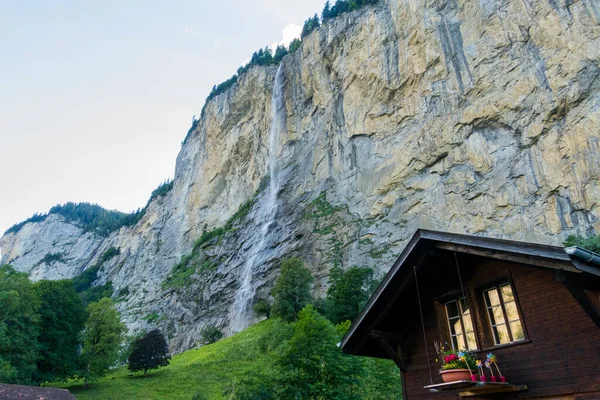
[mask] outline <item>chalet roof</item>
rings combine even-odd
[[[75,400],[75,398],[68,390],[45,387],[26,386],[9,384],[0,384],[0,399],[13,400],[13,399],[26,400]]]
[[[518,263],[522,265],[546,268],[564,272],[573,276],[580,275],[598,285],[599,279],[594,272],[600,273],[600,268],[589,264],[576,257],[571,258],[562,247],[500,239],[425,230],[419,229],[415,233],[366,305],[353,322],[351,327],[342,340],[340,346],[345,353],[378,356],[362,350],[362,346],[372,347],[377,338],[373,328],[381,319],[413,278],[413,267],[418,267],[423,261],[436,252],[444,251],[467,254],[492,259],[498,259]],[[425,275],[420,283],[426,286],[428,277]]]

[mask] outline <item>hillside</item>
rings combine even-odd
[[[383,0],[333,18],[303,38],[301,46],[277,65],[255,65],[208,101],[177,156],[172,189],[149,202],[138,222],[120,227],[104,236],[58,214],[26,224],[0,238],[2,260],[35,279],[71,277],[92,266],[99,265],[97,285],[111,281],[117,303],[130,331],[160,327],[168,336],[172,351],[191,349],[204,326],[215,325],[231,335],[255,321],[250,305],[269,295],[284,256],[301,257],[315,277],[314,295],[324,295],[331,267],[368,266],[384,274],[417,228],[430,229],[559,245],[569,234],[587,234],[600,231],[600,13],[590,1],[553,2],[514,0],[500,2],[451,0],[429,1]],[[119,255],[99,264],[107,250],[119,249]]]
[[[272,361],[268,353],[260,349],[259,341],[272,330],[274,320],[267,320],[237,334],[213,344],[190,350],[174,356],[169,366],[151,372],[146,379],[140,374],[131,375],[124,366],[117,369],[85,389],[80,381],[58,386],[69,389],[79,400],[93,399],[130,400],[161,400],[167,398],[172,399],[190,400],[194,394],[200,393],[210,400],[225,399],[224,391],[235,389],[237,383],[257,373],[266,372],[271,366]],[[368,360],[380,364],[380,370],[390,374],[390,381],[399,384],[399,374],[397,368],[390,362]],[[377,379],[372,379],[373,384],[382,385]]]

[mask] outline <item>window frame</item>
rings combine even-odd
[[[441,316],[443,318],[446,335],[449,344],[454,347],[452,339],[452,332],[450,326],[450,320],[447,308],[447,303],[456,302],[458,311],[458,316],[463,334],[463,345],[466,347],[456,349],[457,351],[462,350],[466,350],[472,352],[476,352],[481,351],[482,346],[478,336],[478,332],[473,305],[469,293],[455,292],[446,295],[440,298],[435,299],[441,307],[440,306]],[[468,349],[468,343],[467,334],[461,311],[460,301],[464,298],[469,308],[469,315],[471,319],[471,323],[476,347],[475,349]]]
[[[485,345],[483,350],[512,346],[530,342],[529,336],[518,296],[512,276],[507,276],[479,286],[476,290],[479,299],[478,303],[481,308],[478,312],[478,317],[481,321],[485,331],[483,336]],[[511,341],[506,343],[496,343],[496,338],[493,331],[493,326],[491,321],[488,307],[485,296],[485,292],[493,289],[497,290],[499,296],[502,313]],[[502,295],[501,286],[509,285],[511,289],[517,312],[523,333],[523,339],[517,340],[513,340],[512,330]]]

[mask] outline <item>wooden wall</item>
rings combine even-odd
[[[522,320],[528,335],[527,341],[501,348],[484,349],[477,354],[480,359],[485,359],[485,354],[490,351],[496,354],[500,368],[510,383],[527,385],[529,390],[524,392],[472,398],[499,399],[538,399],[547,398],[584,400],[600,398],[600,330],[585,313],[562,284],[554,280],[554,271],[547,269],[520,266],[515,264],[481,259],[463,270],[463,284],[471,299],[481,295],[480,291],[474,289],[504,277],[511,278],[521,308]],[[414,298],[416,292],[408,291],[400,300],[405,305],[397,311],[399,315],[407,316],[396,322],[406,339],[401,345],[403,359],[408,366],[405,376],[407,399],[459,399],[458,393],[431,393],[422,387],[430,383],[421,321],[414,302],[405,296]],[[460,290],[458,279],[448,280],[448,271],[439,270],[448,266],[425,266],[419,282],[421,293],[431,371],[434,383],[441,383],[433,342],[445,339],[445,327],[439,323],[433,300],[445,291]],[[485,311],[471,302],[476,322],[486,321]],[[437,273],[443,278],[434,280]]]

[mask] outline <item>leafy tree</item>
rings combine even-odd
[[[310,291],[313,280],[311,273],[304,265],[301,259],[295,258],[291,258],[282,261],[281,269],[281,273],[272,291],[274,301],[272,311],[273,315],[277,316],[288,322],[296,320],[298,312],[310,302],[312,297]]]
[[[575,235],[570,235],[564,242],[565,247],[577,246],[582,247],[590,251],[600,254],[600,235],[593,235],[586,238],[581,236]]]
[[[99,302],[90,304],[87,309],[89,317],[86,323],[83,338],[83,346],[80,359],[81,367],[80,373],[84,378],[85,387],[87,385],[90,378],[102,376],[117,360],[119,355],[119,348],[121,344],[125,330],[125,325],[121,322],[119,313],[116,310],[112,302],[109,298],[103,298]]]
[[[293,40],[292,41],[289,46],[289,53],[291,54],[297,51],[301,44],[301,40],[297,38]]]
[[[222,339],[224,335],[222,331],[217,327],[213,325],[209,325],[202,329],[200,333],[201,339],[201,343],[206,345],[214,343]]]
[[[0,382],[22,384],[32,383],[32,376],[35,371],[38,352],[37,340],[39,333],[39,314],[40,300],[26,273],[17,272],[10,265],[2,265],[0,269]]]
[[[156,369],[160,367],[169,365],[170,356],[167,342],[163,334],[158,329],[154,329],[134,342],[132,351],[128,358],[128,369],[133,372],[139,371],[143,371],[146,377],[149,370]]]
[[[269,319],[271,312],[271,305],[268,300],[264,299],[260,299],[254,303],[253,306],[253,310],[256,315],[260,316],[264,316]]]
[[[70,280],[52,281],[42,280],[34,285],[41,302],[39,310],[40,316],[40,334],[38,339],[39,355],[37,362],[37,370],[34,374],[34,382],[47,382],[68,379],[76,373],[79,354],[79,347],[81,343],[81,333],[87,318],[87,314],[81,299],[75,290]]]
[[[374,273],[372,269],[367,267],[355,267],[349,269],[345,272],[338,267],[333,269],[330,275],[330,281],[331,285],[327,293],[327,297],[325,305],[327,317],[334,323],[340,323],[348,320],[352,321],[358,314],[366,304],[375,287]]]
[[[336,344],[340,340],[341,335],[334,325],[309,305],[300,312],[298,320],[294,325],[292,338],[288,342],[278,361],[283,373],[280,383],[282,389],[280,398],[287,399],[309,398],[320,399],[361,399],[358,389],[364,369],[362,359],[343,354]]]

